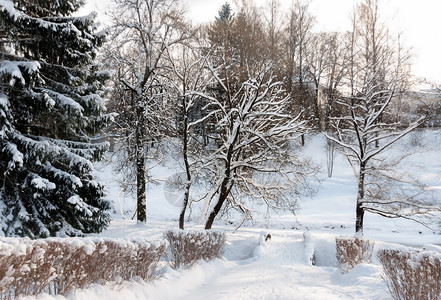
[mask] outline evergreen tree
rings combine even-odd
[[[96,181],[92,175],[92,162],[100,159],[107,149],[107,143],[91,144],[91,136],[96,135],[110,119],[111,115],[105,113],[103,94],[107,73],[98,71],[98,66],[93,62],[97,49],[104,41],[104,35],[95,33],[94,16],[74,17],[69,16],[84,3],[80,0],[39,1],[15,0],[0,0],[0,58],[0,233],[9,236],[25,236],[36,237],[76,235],[101,231],[109,223],[108,202],[102,199],[104,195],[104,185]]]
[[[222,5],[218,12],[218,17],[216,17],[216,19],[218,22],[222,22],[227,23],[231,22],[233,19],[234,14],[233,13],[230,5],[227,1],[226,3]]]

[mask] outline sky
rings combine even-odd
[[[380,14],[387,22],[389,27],[396,32],[402,32],[402,37],[406,46],[412,49],[413,57],[413,74],[419,78],[425,78],[431,83],[441,84],[441,0],[380,0]],[[316,31],[344,31],[350,28],[350,15],[358,0],[310,0],[310,12],[315,16],[317,21],[315,27]],[[217,14],[219,9],[227,0],[182,0],[186,6],[193,23],[211,22]],[[102,19],[106,19],[104,13],[110,4],[112,0],[86,0],[86,5],[79,13],[86,14],[92,11],[97,11]],[[286,11],[292,0],[279,0]],[[266,0],[252,0],[259,6],[265,6]],[[232,4],[236,0],[228,0]]]

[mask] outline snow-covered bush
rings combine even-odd
[[[130,280],[136,278],[140,278],[144,280],[150,280],[157,272],[157,265],[166,248],[165,241],[153,243],[142,240],[131,241],[114,239],[84,238],[72,238],[66,239],[56,238],[41,240],[35,240],[16,238],[0,238],[0,299],[6,299],[13,298],[17,295],[35,295],[45,292],[51,294],[65,294],[75,289],[86,288],[93,283],[104,283],[110,281]]]
[[[347,272],[354,268],[357,265],[364,262],[370,263],[373,251],[374,243],[368,240],[358,238],[338,237],[336,239],[337,260],[338,260],[339,267],[342,271]]]
[[[416,251],[387,249],[378,252],[377,256],[383,267],[385,275],[384,279],[388,287],[390,293],[394,299],[406,300],[415,299],[426,299],[428,300],[441,298],[441,254],[439,253],[426,251],[422,252]]]
[[[190,267],[195,263],[200,260],[210,261],[216,258],[221,258],[224,250],[225,240],[225,233],[208,230],[171,230],[165,232],[165,235],[170,244],[169,250],[169,257],[170,263],[173,268],[186,267]]]

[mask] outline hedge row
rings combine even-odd
[[[403,250],[391,249],[385,249],[378,251],[377,256],[382,265],[384,272],[384,280],[393,299],[402,300],[413,300],[417,299],[426,300],[437,300],[441,299],[441,253],[429,251]],[[360,263],[365,262],[370,262],[373,250],[373,243],[366,240],[355,238],[336,238],[337,256],[340,268],[344,271],[348,271]]]
[[[208,261],[213,259],[222,257],[224,245],[225,245],[225,234],[220,232],[204,230],[196,231],[198,230],[187,230],[185,231],[179,230],[166,231],[165,235],[170,245],[169,250],[169,260],[173,268],[186,267],[191,267],[196,262],[200,260]]]
[[[379,251],[377,256],[382,264],[386,276],[385,280],[390,293],[394,299],[409,300],[413,299],[436,300],[441,299],[441,253],[437,252],[432,252],[404,250],[394,250],[389,249]]]
[[[158,264],[168,248],[166,240],[153,243],[139,239],[132,241],[120,239],[86,238],[54,238],[35,240],[24,238],[2,238],[0,240],[0,299],[13,299],[20,295],[37,295],[44,292],[53,295],[59,294],[64,295],[73,290],[86,288],[93,283],[103,284],[107,282],[115,282],[137,279],[148,281],[158,275]],[[169,243],[169,261],[173,268],[184,267],[189,267],[199,260],[210,260],[222,257],[226,234],[212,231],[180,231],[168,231],[164,234]]]
[[[115,239],[81,238],[71,238],[67,239],[55,238],[40,240],[34,240],[18,238],[0,238],[0,299],[11,299],[18,295],[35,295],[45,292],[49,294],[59,294],[64,295],[71,290],[79,288],[86,288],[93,283],[104,283],[110,281],[130,280],[134,278],[141,278],[146,281],[152,279],[157,273],[158,262],[166,250],[166,241],[152,243],[141,240],[131,241]]]

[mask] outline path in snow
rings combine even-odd
[[[272,239],[266,243],[261,242],[265,246],[259,246],[259,229],[244,228],[240,231],[227,233],[227,242],[223,259],[199,263],[188,269],[173,270],[168,267],[160,278],[147,283],[125,282],[121,285],[110,283],[103,285],[94,285],[84,290],[77,290],[74,295],[68,295],[67,297],[43,295],[36,297],[25,297],[24,300],[61,300],[65,299],[86,300],[119,300],[123,299],[156,300],[181,300],[255,299],[282,300],[360,299],[391,300],[381,276],[381,267],[377,264],[361,264],[345,275],[336,267],[335,250],[335,236],[311,234],[312,242],[306,246],[314,246],[317,265],[312,267],[306,254],[311,248],[305,246],[303,233],[299,231],[271,229]]]
[[[200,284],[196,285],[178,299],[208,299],[322,299],[391,299],[385,291],[378,291],[378,285],[381,278],[373,285],[365,284],[358,289],[354,289],[352,281],[348,286],[348,274],[342,275],[335,267],[317,267],[309,265],[305,256],[305,246],[301,232],[296,235],[273,235],[271,240],[264,245],[256,248],[256,256],[228,264],[225,270],[214,275]],[[350,281],[364,280],[364,273],[374,273],[380,271],[374,266],[364,266],[360,276],[351,277]]]

